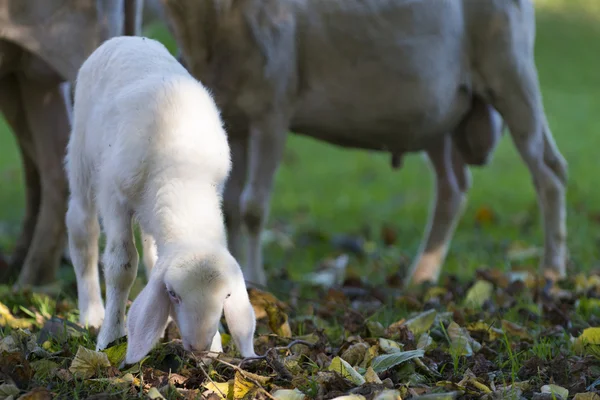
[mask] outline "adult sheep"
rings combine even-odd
[[[3,280],[8,280],[20,270],[17,284],[45,284],[54,280],[64,246],[65,230],[64,217],[67,201],[67,185],[63,167],[63,160],[70,127],[70,99],[64,83],[73,82],[83,61],[106,39],[123,34],[137,34],[140,29],[142,0],[104,0],[100,2],[92,0],[0,0],[0,109],[16,137],[24,170],[26,206],[23,227],[8,268],[0,272]]]
[[[280,162],[288,130],[342,146],[398,153],[426,151],[436,175],[436,198],[425,238],[406,282],[437,281],[469,184],[468,164],[478,164],[478,140],[489,143],[483,148],[490,152],[498,135],[497,123],[485,123],[492,128],[477,133],[478,119],[493,121],[491,108],[497,110],[508,127],[515,144],[533,179],[544,223],[545,249],[541,265],[547,277],[554,279],[565,275],[566,253],[566,223],[565,190],[568,166],[555,144],[545,116],[534,59],[535,15],[532,0],[225,0],[162,0],[172,29],[189,70],[213,91],[228,126],[234,167],[224,198],[233,253],[241,255],[240,227],[246,225],[248,236],[246,276],[249,281],[265,284],[260,239],[267,218],[274,175]]]

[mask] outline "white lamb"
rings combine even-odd
[[[140,37],[118,37],[106,41],[85,62],[78,73],[75,97],[73,129],[67,151],[66,166],[71,193],[66,219],[69,237],[69,246],[77,278],[80,323],[101,327],[96,349],[103,349],[111,342],[125,334],[125,309],[129,291],[136,276],[139,259],[132,228],[132,218],[136,219],[148,240],[155,241],[157,253],[148,283],[132,304],[127,321],[128,343],[126,363],[135,363],[147,355],[163,333],[170,314],[179,327],[185,349],[189,351],[222,351],[218,326],[223,310],[237,348],[245,358],[254,355],[253,341],[255,318],[240,267],[228,250],[221,205],[223,188],[231,168],[230,151],[218,109],[208,91],[184,69],[160,42]],[[102,219],[107,242],[103,258],[106,286],[106,315],[102,302],[97,264],[99,230],[98,213]]]

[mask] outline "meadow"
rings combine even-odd
[[[195,398],[213,391],[213,398],[275,398],[281,399],[332,398],[344,394],[379,400],[424,396],[435,398],[559,398],[600,399],[600,361],[600,187],[596,184],[600,143],[600,2],[589,0],[537,0],[536,58],[546,111],[555,140],[569,165],[568,208],[569,279],[548,291],[534,277],[542,242],[541,222],[531,179],[508,135],[504,135],[489,166],[471,169],[474,179],[467,206],[454,237],[439,285],[403,292],[399,283],[419,245],[431,200],[433,175],[421,154],[408,155],[401,170],[391,170],[390,155],[338,148],[290,133],[283,164],[277,175],[268,230],[265,236],[265,264],[272,283],[266,291],[254,290],[251,296],[259,320],[256,352],[268,356],[242,365],[231,345],[226,344],[226,355],[206,366],[183,354],[174,326],[160,346],[141,364],[118,371],[125,343],[119,340],[105,353],[93,352],[96,331],[78,328],[74,275],[69,265],[62,267],[58,286],[43,293],[29,290],[16,292],[0,284],[0,384],[0,400],[37,388],[38,393],[53,393],[56,398]],[[21,166],[15,142],[4,122],[0,120],[0,251],[9,255],[20,226],[24,204]],[[161,24],[147,25],[145,35],[160,39],[174,52],[175,43]],[[341,273],[330,266],[340,255],[349,255],[348,265]],[[134,298],[145,280],[142,267],[130,298]]]

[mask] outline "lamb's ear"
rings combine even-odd
[[[162,277],[157,276],[153,276],[145,287],[136,298],[132,304],[127,317],[127,331],[128,333],[127,342],[126,364],[132,364],[138,362],[149,353],[162,335],[166,327],[171,305],[169,297],[163,282]]]
[[[252,357],[256,356],[253,344],[256,322],[255,314],[247,293],[246,287],[241,270],[236,264],[237,270],[234,276],[234,280],[233,289],[230,297],[225,300],[224,307],[225,316],[229,330],[236,345],[243,357]]]

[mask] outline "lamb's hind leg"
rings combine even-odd
[[[99,190],[102,196],[99,200],[100,211],[106,236],[106,247],[103,255],[104,273],[106,285],[106,316],[98,337],[97,350],[106,348],[109,343],[126,334],[125,311],[130,290],[137,274],[139,258],[135,244],[132,222],[132,213],[127,204],[114,204],[117,196],[104,190]]]
[[[436,282],[439,277],[456,225],[462,213],[466,199],[466,193],[470,186],[470,176],[467,166],[453,144],[450,136],[446,135],[441,142],[428,150],[427,154],[436,177],[435,188],[435,195],[429,215],[429,219],[419,252],[412,266],[406,281],[406,285],[417,284],[427,281]]]
[[[539,86],[536,68],[533,59],[518,58],[513,60],[507,58],[501,63],[496,59],[494,64],[488,65],[487,81],[494,96],[494,105],[506,122],[514,142],[522,158],[529,170],[534,184],[543,220],[545,241],[544,254],[541,264],[545,277],[554,280],[566,276],[566,206],[565,202],[567,171],[567,164],[554,143],[546,118]]]

